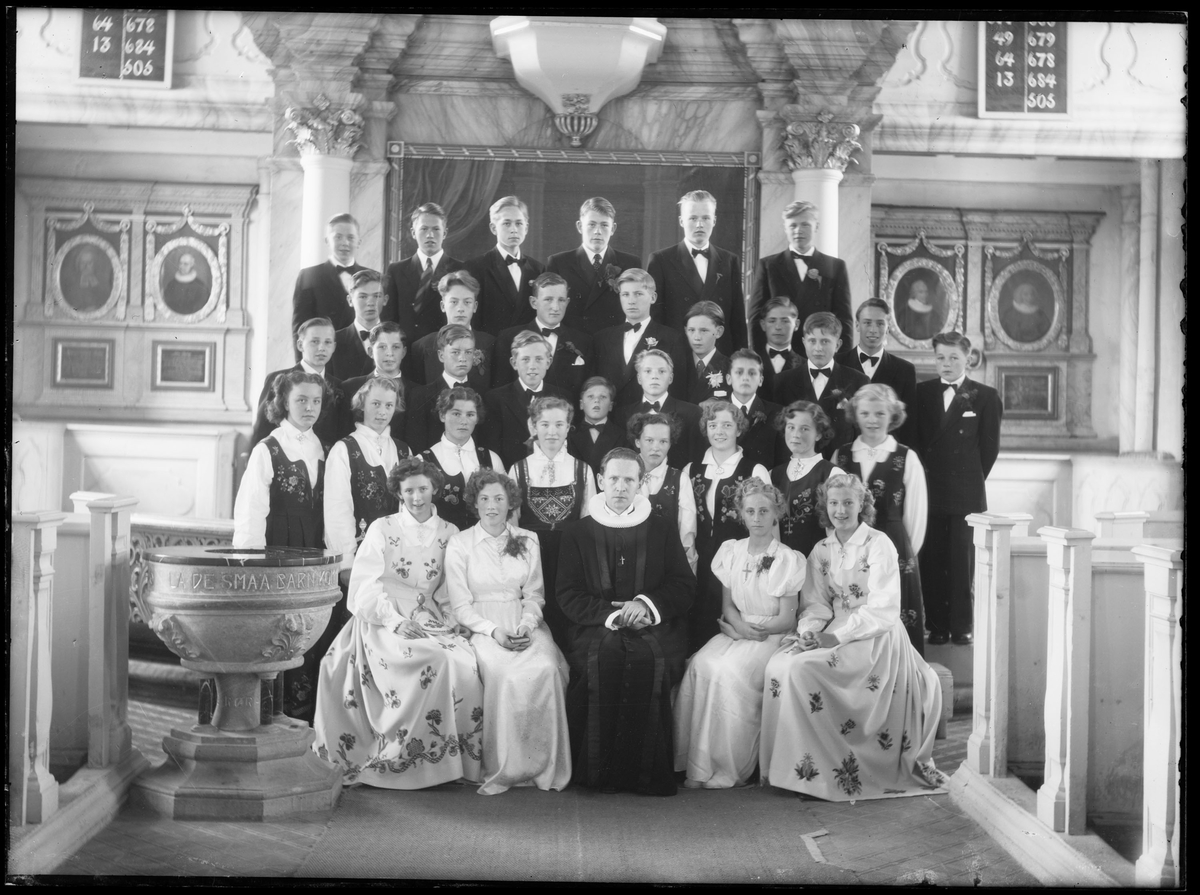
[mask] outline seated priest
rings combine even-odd
[[[574,767],[573,782],[606,792],[630,791],[654,795],[675,795],[670,692],[682,674],[687,653],[687,613],[692,601],[696,583],[673,520],[652,514],[649,500],[638,491],[646,472],[640,455],[626,448],[616,448],[603,459],[600,471],[602,492],[591,499],[588,516],[564,527],[556,584],[556,598],[569,623],[565,647],[571,671],[566,701]]]

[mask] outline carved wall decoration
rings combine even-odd
[[[914,240],[898,245],[893,241],[881,238],[876,240],[879,296],[888,302],[892,312],[889,328],[891,336],[907,348],[930,348],[933,335],[960,328],[965,271],[965,242],[940,245],[929,240],[924,230],[920,230]]]
[[[1005,250],[992,245],[984,245],[985,270],[984,287],[986,299],[984,324],[985,344],[990,348],[999,342],[1015,350],[1032,352],[1041,350],[1052,344],[1061,349],[1069,347],[1064,323],[1068,316],[1068,300],[1064,284],[1065,267],[1070,257],[1069,249],[1061,248],[1044,251],[1035,246],[1028,235],[1016,249]]]
[[[187,323],[206,318],[215,313],[216,320],[223,323],[226,318],[225,285],[228,277],[228,256],[229,224],[207,225],[196,220],[190,208],[185,206],[181,218],[170,224],[151,219],[146,221],[146,268],[145,285],[147,298],[145,316],[148,321],[161,318]]]
[[[70,320],[89,321],[109,317],[124,319],[129,298],[129,233],[131,222],[128,217],[95,214],[95,203],[86,202],[81,213],[49,213],[46,218],[45,291],[44,305],[46,317],[61,316]]]

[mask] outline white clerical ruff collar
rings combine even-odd
[[[628,510],[619,514],[610,509],[606,502],[604,493],[602,492],[592,497],[588,505],[589,513],[596,522],[608,528],[629,528],[637,526],[646,520],[652,511],[649,499],[640,493],[635,497]]]

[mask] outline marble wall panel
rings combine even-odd
[[[1151,513],[1184,509],[1183,473],[1179,462],[1148,457],[1131,456],[1077,455],[1074,459],[1074,516],[1076,527],[1090,528],[1097,512],[1146,511]]]
[[[1043,708],[1045,699],[1049,578],[1045,543],[1036,537],[1014,538],[1011,542],[1011,568],[1010,589],[1012,605],[1009,647],[1009,713],[1008,736],[1009,766],[1017,771],[1040,774],[1045,758],[1045,730]]]
[[[1072,458],[1067,455],[1012,454],[1002,452],[986,481],[988,511],[996,513],[1029,513],[1033,518],[1028,527],[1032,534],[1045,525],[1069,527],[1071,523]]]
[[[14,418],[12,428],[11,496],[13,512],[36,512],[48,510],[59,510],[64,508],[62,477],[63,440],[66,424],[55,422],[29,422]]]

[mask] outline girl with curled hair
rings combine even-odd
[[[627,422],[627,436],[645,463],[645,473],[639,490],[649,499],[652,514],[675,521],[679,528],[681,540],[691,568],[696,572],[697,556],[695,547],[696,529],[696,504],[690,484],[681,469],[667,465],[671,450],[678,441],[681,429],[679,418],[673,414],[646,412],[634,414]]]
[[[515,785],[531,783],[544,790],[562,790],[571,778],[571,762],[564,693],[569,669],[543,620],[545,589],[538,534],[511,524],[510,515],[520,504],[520,489],[508,475],[483,468],[472,475],[465,493],[466,501],[479,520],[474,526],[451,537],[446,552],[447,587],[457,621],[475,633],[471,640],[483,679],[485,728],[481,794],[498,794]]]
[[[349,583],[348,605],[353,618],[341,631],[321,661],[314,746],[320,756],[343,767],[346,782],[396,789],[417,789],[461,779],[478,783],[482,756],[483,694],[475,654],[454,614],[445,582],[445,551],[457,529],[438,516],[433,499],[442,483],[438,466],[417,456],[401,459],[388,476],[388,489],[401,500],[398,512],[377,519],[369,526],[357,551]]]
[[[800,400],[789,405],[777,416],[776,423],[791,454],[789,461],[774,468],[771,473],[771,481],[785,496],[788,511],[781,517],[780,528],[781,538],[785,544],[807,556],[818,541],[825,537],[825,527],[819,520],[820,502],[817,497],[817,489],[829,476],[843,471],[834,464],[824,459],[820,451],[834,435],[833,426],[822,408],[816,403]]]
[[[776,786],[832,801],[909,796],[944,790],[945,778],[935,767],[931,756],[941,709],[941,691],[937,675],[912,646],[901,620],[901,584],[898,554],[889,537],[871,527],[872,495],[856,475],[832,475],[821,487],[821,502],[833,533],[816,545],[809,557],[808,574],[801,591],[799,623],[766,664],[760,755],[760,779]]]
[[[529,455],[517,461],[508,471],[508,476],[516,481],[523,496],[518,524],[523,528],[538,533],[544,575],[547,581],[556,581],[562,525],[588,515],[588,503],[596,493],[596,477],[586,462],[570,454],[566,446],[575,410],[569,401],[556,396],[534,398],[529,407],[528,429],[532,446]],[[565,643],[567,621],[555,601],[551,600],[546,611],[546,619],[557,643]]]
[[[852,443],[843,445],[834,453],[834,461],[839,467],[860,477],[873,495],[877,518],[869,524],[888,535],[898,552],[901,572],[901,616],[914,648],[923,655],[925,643],[925,619],[922,584],[917,557],[924,542],[929,506],[925,471],[916,451],[898,443],[892,433],[906,421],[906,408],[889,385],[873,383],[856,390],[849,407],[861,434]]]
[[[686,771],[685,787],[717,789],[746,784],[758,763],[764,670],[785,634],[795,628],[797,595],[807,575],[804,556],[781,543],[774,532],[785,507],[783,495],[774,486],[752,477],[739,484],[734,501],[749,537],[724,541],[712,561],[712,572],[722,587],[722,614],[718,623],[721,630],[692,657],[675,701],[676,769]]]
[[[253,550],[269,547],[324,548],[324,497],[325,453],[312,427],[321,416],[329,390],[321,376],[300,371],[288,371],[275,376],[266,405],[267,417],[278,426],[253,448],[235,498],[233,547]],[[314,649],[307,653],[304,665],[284,672],[278,686],[282,712],[311,723],[320,654]]]
[[[444,477],[435,499],[439,515],[462,531],[475,524],[464,495],[467,484],[474,472],[483,469],[502,470],[502,462],[497,454],[476,443],[473,436],[484,415],[483,399],[474,389],[464,386],[442,389],[436,400],[436,413],[444,429],[439,440],[421,454],[422,458],[436,465]]]
[[[710,445],[700,463],[692,463],[683,470],[692,488],[697,510],[696,550],[698,557],[696,598],[689,616],[689,645],[692,652],[698,649],[719,631],[718,619],[721,615],[722,585],[712,574],[711,565],[718,548],[727,540],[743,538],[748,534],[734,502],[738,486],[752,476],[770,484],[769,474],[763,466],[746,457],[737,441],[750,427],[746,416],[730,401],[708,400],[701,407],[700,427]]]

